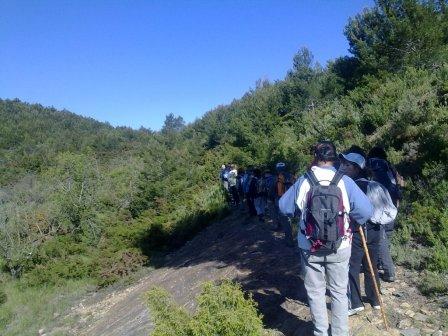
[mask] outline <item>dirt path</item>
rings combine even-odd
[[[92,294],[84,299],[65,317],[64,321],[72,321],[70,329],[66,326],[54,330],[46,335],[68,334],[73,335],[106,336],[133,336],[148,335],[152,327],[150,315],[143,298],[145,292],[154,286],[164,287],[172,294],[177,302],[190,309],[194,309],[194,297],[199,293],[202,283],[208,280],[233,279],[242,284],[244,290],[251,292],[258,303],[260,312],[264,315],[264,322],[267,328],[276,330],[276,334],[290,336],[305,336],[311,334],[311,323],[302,282],[299,276],[299,261],[295,248],[287,247],[281,234],[271,231],[269,224],[250,220],[244,215],[236,213],[206,228],[182,248],[168,256],[164,267],[152,271],[132,286],[111,292],[106,291]],[[388,333],[384,331],[379,313],[368,308],[362,314],[350,318],[351,328],[353,336],[372,335],[400,335],[399,327],[407,335],[448,335],[438,330],[443,328],[441,320],[444,310],[435,303],[431,305],[412,285],[403,281],[404,271],[399,269],[397,282],[393,284],[384,284],[383,290],[391,325],[395,328]]]

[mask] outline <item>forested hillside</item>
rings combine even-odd
[[[170,118],[161,134],[154,134],[145,130],[135,131],[124,128],[115,129],[107,125],[66,113],[13,101],[0,101],[3,130],[8,130],[2,138],[2,192],[1,253],[3,269],[31,285],[57,283],[65,278],[92,277],[98,279],[99,284],[106,284],[130,272],[145,261],[149,254],[149,246],[164,246],[164,226],[174,230],[176,220],[186,221],[193,226],[194,221],[216,210],[211,203],[215,202],[221,207],[221,200],[212,185],[207,188],[201,188],[204,181],[212,179],[213,171],[208,173],[201,163],[202,157],[201,149],[194,144],[194,139],[181,141],[174,125],[170,125]],[[174,232],[180,242],[182,235],[190,235],[190,228]]]
[[[227,210],[217,179],[218,169],[223,162],[234,162],[241,166],[256,165],[268,168],[281,159],[300,173],[310,162],[310,146],[320,139],[332,139],[340,151],[355,143],[367,149],[379,144],[385,147],[391,160],[406,178],[405,198],[401,206],[394,248],[396,261],[412,268],[429,271],[423,280],[421,290],[431,294],[447,291],[445,275],[448,269],[448,98],[448,1],[378,0],[376,6],[359,14],[348,22],[345,33],[350,45],[351,56],[341,57],[324,66],[315,63],[311,51],[303,48],[294,56],[291,69],[283,80],[275,82],[261,81],[241,98],[226,106],[220,106],[192,124],[185,126],[182,119],[169,115],[161,132],[117,128],[63,111],[9,100],[0,100],[0,264],[5,292],[0,295],[0,331],[17,319],[19,301],[12,298],[21,290],[58,289],[73,281],[87,282],[96,286],[108,285],[150,263],[154,253],[178,246],[214,218],[224,215]]]

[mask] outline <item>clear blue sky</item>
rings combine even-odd
[[[301,46],[308,47],[323,66],[330,59],[347,54],[348,44],[343,34],[343,29],[349,17],[372,5],[373,0],[303,0],[299,1],[201,0],[178,1],[102,0],[0,0],[0,98],[18,98],[24,101],[67,109],[75,113],[118,125],[159,129],[168,113],[180,114],[187,122],[191,122],[216,106],[240,97],[249,89],[254,87],[257,79],[266,78],[272,81],[283,78],[291,66],[293,56]]]

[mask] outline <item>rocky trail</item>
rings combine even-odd
[[[168,290],[177,302],[192,310],[196,307],[194,299],[201,289],[201,284],[208,280],[233,279],[240,283],[245,291],[252,293],[264,318],[264,324],[274,335],[301,336],[311,335],[312,326],[302,281],[299,276],[299,260],[296,249],[285,245],[282,234],[271,230],[272,224],[259,222],[240,213],[236,212],[226,218],[211,225],[205,229],[180,249],[168,255],[165,259],[163,267],[150,271],[134,284],[127,287],[113,290],[109,289],[90,294],[84,298],[56,323],[57,327],[50,331],[45,331],[45,335],[131,336],[148,335],[153,327],[148,309],[144,301],[144,293],[154,286],[159,286]],[[351,332],[353,336],[374,335],[403,335],[407,336],[422,335],[447,335],[447,320],[448,298],[429,299],[421,295],[415,287],[414,278],[419,277],[417,273],[399,268],[396,283],[382,283],[383,296],[391,329],[389,333],[385,331],[379,311],[373,311],[367,303],[365,311],[350,318]]]

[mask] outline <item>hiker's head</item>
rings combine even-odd
[[[380,146],[374,146],[369,152],[367,157],[368,159],[373,158],[379,158],[385,160],[387,160],[387,154],[384,148]]]
[[[336,149],[335,145],[330,141],[321,141],[315,145],[314,148],[314,164],[321,165],[334,165],[335,161],[337,160]]]
[[[261,170],[257,168],[253,170],[253,173],[255,177],[261,177]]]
[[[357,146],[352,146],[350,149],[339,155],[340,159],[340,166],[339,170],[343,173],[352,178],[366,177],[366,160],[365,155],[361,148]]]
[[[276,165],[276,170],[277,172],[281,172],[285,170],[286,168],[286,164],[282,162],[278,162]]]
[[[353,145],[345,151],[343,152],[346,153],[356,153],[360,155],[365,159],[367,157],[365,152],[361,147],[356,145]]]
[[[224,163],[221,167],[222,170],[223,168],[223,171],[226,167],[226,165]]]

